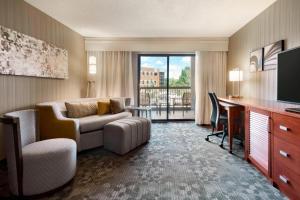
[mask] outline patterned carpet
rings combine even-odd
[[[192,123],[168,123],[164,124],[153,124],[152,137],[149,143],[124,156],[118,156],[102,149],[97,149],[85,152],[79,154],[77,175],[72,183],[58,192],[44,199],[99,199],[103,200],[114,199],[126,200],[141,199],[145,200],[149,199],[187,199],[234,199],[238,200],[249,199],[261,200],[273,199],[284,199],[284,196],[275,188],[253,167],[239,157],[242,155],[241,148],[238,143],[234,145],[234,151],[239,155],[232,155],[217,145],[220,139],[215,139],[211,142],[206,142],[204,139],[209,130],[205,128],[199,127]]]

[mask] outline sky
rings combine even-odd
[[[170,56],[169,65],[170,63],[169,69],[170,67],[169,72],[170,78],[173,78],[178,79],[181,73],[182,69],[183,69],[188,66],[189,67],[191,67],[191,57],[189,56]],[[147,67],[156,68],[160,70],[165,72],[165,76],[166,78],[167,66],[167,57],[161,57],[145,56],[141,56],[141,67]]]

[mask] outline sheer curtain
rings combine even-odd
[[[210,124],[211,104],[208,96],[208,92],[215,92],[219,96],[226,96],[226,78],[227,70],[226,72],[227,58],[227,52],[202,52],[198,51],[200,52],[196,52],[195,78],[195,91],[196,95],[195,114],[195,120],[197,124]]]
[[[97,97],[131,97],[133,102],[134,95],[133,76],[132,53],[125,51],[87,51],[87,57],[94,56],[96,57],[96,66],[97,71],[95,75],[88,74],[88,81],[95,81],[95,88]]]

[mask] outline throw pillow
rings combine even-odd
[[[92,115],[96,115],[98,109],[97,102],[65,102],[65,104],[67,111],[67,116],[70,118],[78,118],[87,116]]]
[[[124,99],[120,98],[121,99],[110,99],[110,104],[111,112],[114,114],[116,114],[124,111],[125,110],[125,106]]]
[[[102,115],[111,113],[110,104],[110,102],[104,101],[99,101],[98,104],[98,115]]]

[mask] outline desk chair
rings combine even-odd
[[[217,136],[222,135],[222,140],[219,146],[223,148],[223,144],[224,140],[228,133],[228,119],[227,114],[224,115],[220,113],[220,107],[219,102],[215,93],[208,93],[212,106],[211,119],[212,133],[206,136],[205,140],[208,141],[209,141],[209,137],[213,136]],[[221,125],[223,126],[223,130],[221,131],[214,131],[219,127],[217,126]]]

